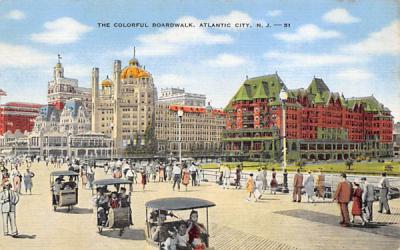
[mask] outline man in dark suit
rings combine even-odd
[[[352,187],[351,183],[347,181],[347,177],[345,173],[341,173],[342,181],[338,183],[334,197],[333,202],[336,200],[338,203],[340,207],[341,215],[341,220],[340,224],[345,227],[348,227],[350,224],[350,220],[348,208],[348,205],[352,198]]]
[[[9,226],[10,226],[11,232],[11,236],[16,237],[18,234],[16,223],[16,205],[19,201],[19,197],[18,193],[11,190],[11,184],[7,183],[4,188],[3,192],[0,193],[0,199],[1,209],[3,221],[3,231],[5,236],[10,235],[8,231]]]
[[[303,176],[300,172],[300,169],[297,169],[297,172],[294,177],[293,186],[293,202],[301,202],[301,191],[303,184]]]

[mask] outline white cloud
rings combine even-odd
[[[91,75],[92,67],[90,66],[79,64],[69,64],[63,63],[65,75],[66,76],[70,78],[89,78]]]
[[[281,10],[272,10],[267,12],[267,16],[274,17],[279,16],[283,13],[282,12]]]
[[[349,55],[343,54],[317,54],[297,53],[283,52],[275,51],[271,51],[264,54],[264,57],[268,60],[270,60],[285,66],[286,67],[308,68],[315,67],[323,67],[335,65],[352,64],[359,64],[367,62],[369,58],[361,57],[354,57]]]
[[[333,9],[323,15],[323,20],[330,23],[342,24],[346,24],[358,22],[360,21],[360,19],[353,16],[345,9],[341,8],[335,8],[337,9]]]
[[[247,60],[244,58],[243,57],[231,54],[223,53],[224,54],[220,54],[215,58],[211,59],[205,62],[208,66],[215,67],[228,68],[232,67],[236,67],[241,66],[247,63]]]
[[[355,54],[372,55],[391,55],[395,56],[400,54],[400,21],[396,20],[389,25],[376,32],[370,33],[366,39],[357,43],[343,47],[342,51]]]
[[[298,28],[295,33],[280,33],[274,34],[274,37],[280,40],[282,40],[286,42],[311,42],[315,40],[324,39],[336,38],[341,36],[341,33],[338,32],[333,30],[324,30],[313,24],[307,24]]]
[[[45,29],[42,33],[31,34],[31,40],[38,42],[50,44],[64,44],[73,43],[79,40],[82,35],[92,30],[92,27],[83,24],[70,17],[62,17],[50,22],[46,22],[44,25]]]
[[[188,81],[189,82],[191,81],[184,76],[176,74],[161,74],[163,75],[155,76],[154,75],[155,81],[157,86],[162,87],[183,87],[188,85]]]
[[[336,78],[339,80],[346,81],[346,83],[358,82],[362,82],[371,81],[376,79],[375,75],[367,70],[358,68],[351,68],[340,71],[336,74]]]
[[[6,18],[16,20],[21,20],[25,18],[26,17],[25,13],[19,10],[15,9],[16,10],[11,10],[11,11],[7,13]]]
[[[0,43],[0,57],[2,58],[0,61],[0,68],[27,68],[38,67],[42,65],[50,62],[50,57],[49,55],[33,49],[29,47],[25,46],[13,45],[4,43]]]

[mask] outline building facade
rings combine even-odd
[[[396,122],[398,123],[394,124],[393,134],[394,150],[394,156],[396,157],[400,157],[400,122]]]
[[[254,78],[247,79],[232,98],[225,110],[227,114],[226,129],[223,134],[225,153],[227,157],[242,159],[282,160],[282,103],[278,95],[283,88],[288,94],[288,99],[285,104],[286,114],[286,132],[288,155],[289,159],[294,160],[302,159],[309,160],[343,160],[362,156],[374,158],[392,156],[393,152],[393,140],[392,136],[393,126],[391,112],[373,97],[347,98],[340,94],[331,92],[322,79],[314,78],[307,89],[297,89],[289,90],[277,74],[273,74]]]
[[[47,98],[49,104],[53,104],[57,109],[62,110],[67,100],[74,99],[80,99],[90,114],[91,110],[91,92],[90,88],[79,87],[77,79],[68,78],[64,76],[64,68],[60,61],[61,57],[59,56],[58,62],[55,66],[53,70],[53,78],[48,84],[48,93]]]
[[[99,79],[99,68],[94,68],[92,74],[92,131],[96,133],[101,133],[113,138],[115,147],[114,150],[116,155],[121,155],[125,154],[127,148],[132,147],[145,146],[151,142],[154,131],[154,117],[155,103],[157,99],[157,93],[153,81],[152,75],[142,67],[134,56],[129,62],[128,66],[121,69],[121,61],[117,60],[114,63],[113,73],[111,78],[107,77],[100,84]]]
[[[38,116],[39,112],[40,104],[27,103],[15,102],[9,102],[0,106],[0,136],[9,130],[12,134],[18,130],[22,132],[28,131],[28,132],[32,130],[34,126],[34,119]]]
[[[222,132],[225,126],[225,116],[223,110],[214,109],[210,106],[206,107],[201,107],[163,104],[159,102],[156,106],[156,125],[155,130],[157,141],[157,150],[160,155],[177,157],[179,153],[179,123],[178,110],[183,110],[183,115],[181,119],[182,133],[181,144],[182,142],[182,152],[183,156],[188,156],[192,157],[201,156],[210,156],[221,155],[222,151],[222,144],[221,140]]]
[[[200,94],[190,93],[185,92],[185,89],[177,88],[161,88],[161,92],[158,98],[158,103],[178,105],[189,106],[193,106],[204,107],[206,104],[206,97],[204,94]]]

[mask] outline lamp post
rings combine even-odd
[[[114,127],[112,122],[110,125],[111,131],[112,144],[110,145],[112,146],[111,149],[112,149],[111,152],[111,161],[113,161],[114,149],[114,142],[113,135],[113,131]]]
[[[179,121],[179,125],[178,129],[179,137],[178,136],[179,144],[178,143],[179,150],[179,165],[182,166],[182,124],[183,110],[181,109],[179,109],[177,113]]]
[[[282,88],[280,93],[279,96],[282,103],[282,128],[281,133],[282,131],[283,145],[283,171],[286,169],[287,165],[287,154],[286,135],[286,102],[288,98],[288,93],[284,90],[286,89]]]

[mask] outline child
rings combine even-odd
[[[109,202],[109,207],[113,208],[113,209],[121,207],[121,202],[118,197],[118,194],[115,192],[114,191],[111,195],[111,198]]]
[[[177,237],[178,242],[178,246],[182,247],[186,247],[188,246],[189,238],[189,231],[191,230],[192,226],[192,224],[190,224],[189,229],[186,224],[186,223],[183,222],[179,225]]]
[[[177,233],[176,229],[173,231],[168,231],[169,235],[171,236],[167,238],[167,239],[163,244],[163,250],[177,250],[178,239],[177,238]]]
[[[253,174],[251,173],[250,172],[250,177],[248,179],[246,183],[246,188],[249,193],[249,198],[248,196],[247,201],[250,201],[251,196],[253,195],[255,199],[255,201],[259,201],[258,200],[254,193],[255,187],[255,182],[253,178]]]

